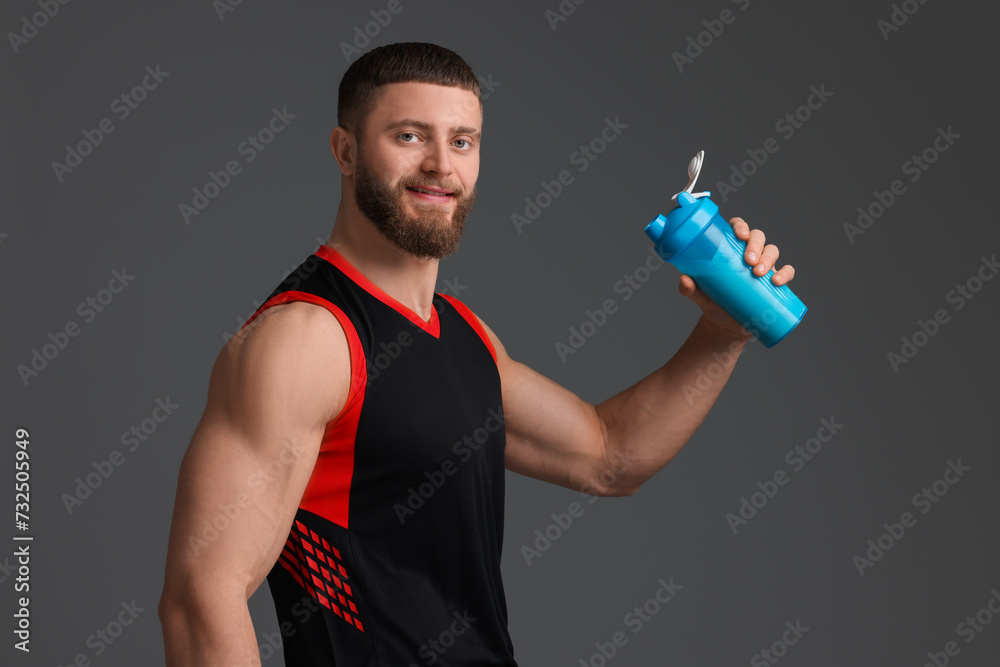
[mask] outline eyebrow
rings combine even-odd
[[[432,125],[423,121],[405,118],[393,122],[386,126],[386,132],[404,127],[414,127],[429,133],[435,130]],[[479,137],[481,133],[478,129],[466,126],[458,126],[450,128],[452,134],[464,133]]]

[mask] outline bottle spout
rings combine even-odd
[[[658,244],[663,235],[667,224],[667,219],[661,214],[645,227],[645,232],[654,244]]]

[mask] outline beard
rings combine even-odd
[[[425,177],[403,177],[395,186],[379,178],[359,155],[355,175],[354,197],[359,209],[382,235],[399,248],[414,256],[427,259],[440,259],[456,252],[463,232],[465,220],[472,208],[477,194],[476,186],[469,193],[453,184],[439,183]],[[407,186],[428,185],[451,191],[454,201],[446,208],[438,204],[414,200],[418,214],[412,217],[406,211]]]

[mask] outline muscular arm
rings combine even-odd
[[[633,494],[679,452],[706,417],[729,378],[749,334],[701,291],[688,276],[681,276],[680,291],[700,306],[704,313],[687,340],[669,361],[634,385],[594,406],[561,386],[509,357],[493,331],[483,324],[497,352],[497,362],[501,378],[507,442],[506,467],[515,472],[594,495],[620,496]],[[779,252],[774,245],[764,246],[764,233],[750,229],[741,218],[730,220],[738,237],[748,241],[745,258],[759,276],[765,274],[774,264]],[[786,284],[795,272],[789,264],[773,275],[774,284]]]
[[[206,409],[182,461],[169,542],[164,588],[159,606],[168,666],[185,667],[259,664],[258,649],[247,603],[278,557],[316,460],[326,424],[338,414],[346,402],[350,384],[350,357],[346,335],[332,313],[311,304],[293,303],[269,308],[223,348],[212,371]]]
[[[515,472],[594,495],[629,496],[676,455],[705,418],[728,379],[743,343],[718,334],[702,320],[675,355],[663,366],[634,385],[597,405],[588,403],[569,390],[509,357],[495,334],[484,324],[497,352],[501,380],[507,440],[506,467]],[[722,373],[715,373],[708,387],[698,371],[717,361],[713,353],[722,358]]]

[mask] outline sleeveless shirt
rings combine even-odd
[[[455,297],[435,293],[429,323],[371,282],[333,248],[323,245],[284,280],[244,325],[244,329],[273,306],[301,300],[325,308],[337,318],[349,342],[351,371],[350,392],[341,413],[327,425],[315,466],[280,555],[266,578],[276,607],[287,666],[379,667],[516,665],[507,625],[507,610],[500,569],[504,511],[505,438],[500,383],[494,347],[473,313]]]

